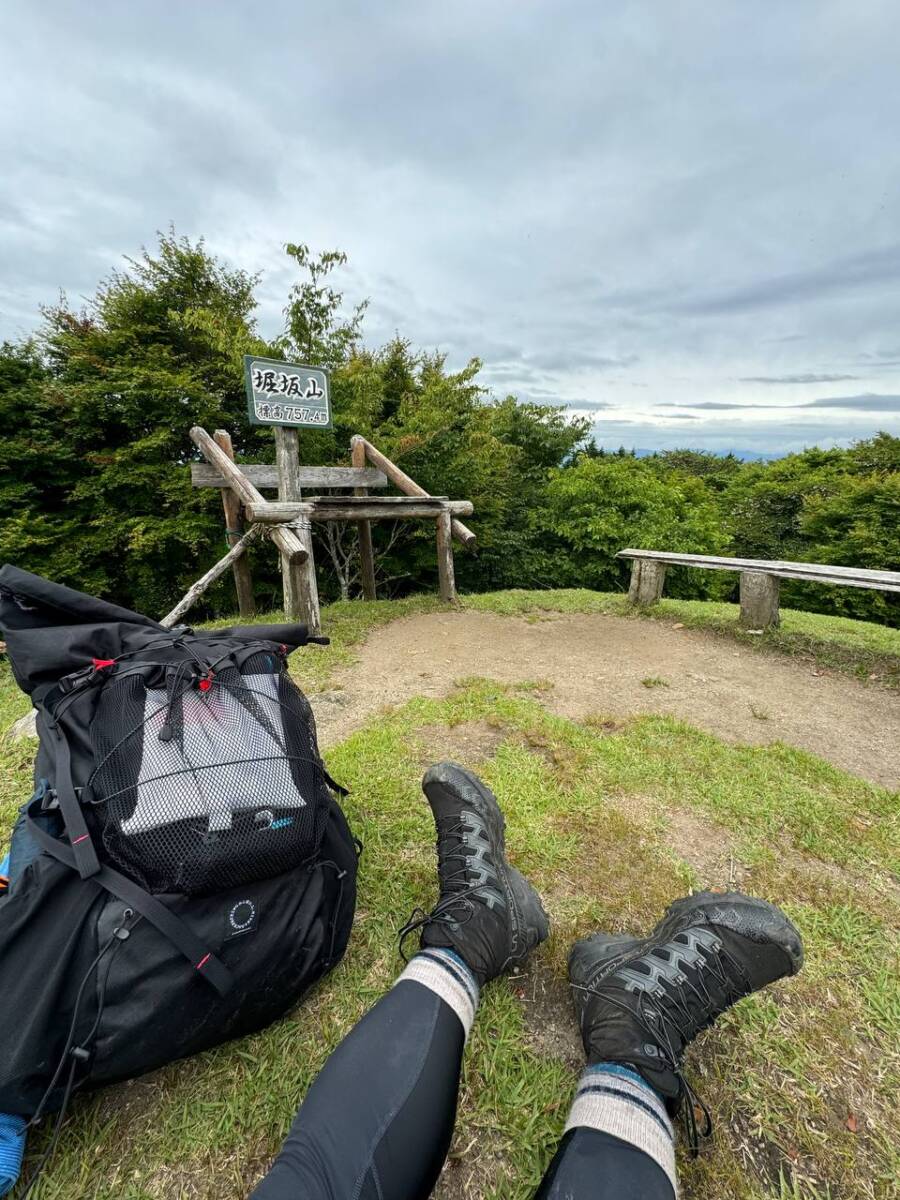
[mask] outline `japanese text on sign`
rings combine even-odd
[[[280,421],[301,424],[328,425],[328,412],[323,409],[313,409],[288,405],[277,403],[273,404],[255,401],[256,414],[263,420]]]
[[[331,416],[328,373],[322,368],[245,356],[245,376],[249,419],[252,424],[276,424],[301,427],[331,428]]]
[[[298,374],[255,367],[252,373],[253,391],[309,399],[321,399],[326,394],[314,377],[309,377],[304,388],[302,377]]]

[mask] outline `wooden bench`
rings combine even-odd
[[[629,548],[619,552],[617,558],[633,560],[629,596],[631,602],[638,605],[651,605],[661,598],[667,566],[673,565],[740,572],[740,619],[744,626],[757,631],[779,624],[779,591],[781,578],[900,593],[900,572],[895,571],[854,568],[775,560],[754,560],[682,553],[673,553]]]

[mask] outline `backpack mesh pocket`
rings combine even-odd
[[[231,664],[216,672],[203,691],[190,662],[169,667],[165,686],[150,686],[141,672],[112,677],[102,690],[91,731],[96,765],[88,784],[106,858],[152,892],[211,893],[287,871],[317,855],[327,818],[328,794],[309,704],[271,654],[260,652],[247,658],[240,670]]]

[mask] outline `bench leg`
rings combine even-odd
[[[456,600],[456,592],[452,542],[452,519],[449,510],[443,509],[437,519],[437,556],[439,580],[439,587],[441,599],[446,602],[452,602]]]
[[[630,602],[635,605],[648,606],[657,602],[662,594],[666,572],[666,564],[658,561],[635,559],[632,565],[631,579],[628,596]]]
[[[743,571],[740,575],[740,622],[746,629],[763,630],[780,624],[779,601],[780,580],[776,577],[760,571]]]

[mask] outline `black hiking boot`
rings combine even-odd
[[[505,818],[491,790],[475,774],[456,764],[444,761],[429,768],[421,784],[436,821],[440,898],[430,914],[418,909],[400,932],[401,948],[409,935],[421,928],[421,948],[448,948],[458,953],[481,985],[526,958],[530,951],[548,936],[549,922],[537,893],[505,857]]]
[[[666,1100],[671,1112],[676,1112],[682,1099],[687,1097],[684,1114],[692,1151],[696,1153],[698,1132],[707,1137],[711,1132],[710,1114],[682,1076],[683,1055],[691,1040],[737,1000],[783,976],[797,973],[804,962],[800,935],[781,910],[768,902],[738,893],[701,892],[675,901],[647,939],[597,934],[575,943],[569,958],[569,977],[576,1011],[589,1064],[608,1061],[631,1065]],[[701,1110],[705,1126],[698,1130],[694,1107]]]

